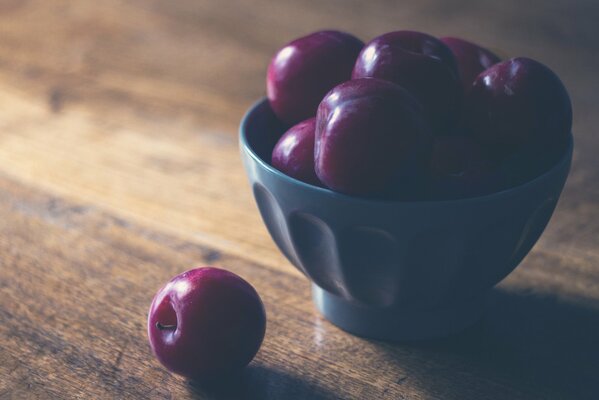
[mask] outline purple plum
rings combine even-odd
[[[272,165],[279,170],[287,175],[304,182],[311,184],[321,185],[315,172],[314,165],[315,117],[313,117],[297,124],[290,128],[279,140],[275,146],[272,153]]]
[[[292,41],[277,52],[269,65],[267,75],[267,95],[273,110],[279,119],[290,125],[315,116],[318,105],[326,93],[336,85],[350,79],[353,66],[358,55],[363,46],[363,42],[348,33],[329,30],[316,32]]]
[[[176,276],[160,289],[154,298],[149,311],[147,328],[151,349],[160,362],[170,371],[195,380],[209,380],[218,379],[238,372],[250,362],[259,349],[265,334],[266,318],[264,307],[259,295],[250,284],[232,272],[212,267],[204,267],[190,270]]]
[[[572,120],[572,110],[568,92],[556,74],[543,64],[529,58],[519,57],[496,64],[483,72],[476,78],[467,96],[466,122],[472,137],[488,151],[495,160],[502,160],[518,152],[523,153],[518,156],[523,163],[530,155],[531,161],[534,154],[547,155],[564,146],[570,136]]]
[[[405,163],[407,159],[420,160],[413,153],[418,150],[422,136],[428,134],[429,128],[420,104],[409,92],[392,82],[371,78],[350,80],[337,86],[328,93],[320,104],[316,118],[315,163],[316,174],[323,183],[333,190],[351,195],[379,195],[389,190],[403,170],[411,167]],[[395,193],[402,188],[395,188]]]
[[[444,37],[439,39],[450,48],[456,60],[463,87],[465,93],[469,90],[477,76],[482,72],[497,63],[501,61],[499,57],[490,51],[471,42],[455,37]]]
[[[501,190],[504,186],[500,180],[500,175],[495,172],[496,165],[488,158],[481,146],[465,135],[455,135],[457,136],[437,137],[434,142],[430,166],[430,174],[428,182],[428,198],[435,200],[444,200],[478,196]]]
[[[423,33],[411,31],[395,31],[377,37],[365,45],[357,59],[352,75],[353,79],[372,77],[391,81],[405,88],[421,102],[434,130],[435,135],[443,135],[450,134],[459,117],[463,98],[461,84],[455,59],[450,49],[437,38]]]

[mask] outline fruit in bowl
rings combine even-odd
[[[450,49],[438,39],[425,33],[410,31],[397,31],[384,34],[375,38],[365,45],[357,60],[352,73],[352,79],[372,77],[391,81],[405,88],[421,102],[436,134],[447,134],[452,132],[450,128],[455,125],[462,105],[462,94],[456,61]]]
[[[552,215],[568,175],[572,155],[571,106],[567,92],[556,74],[539,62],[520,57],[498,62],[479,45],[454,40],[450,45],[423,33],[398,31],[371,40],[356,57],[351,79],[345,75],[324,92],[317,108],[301,117],[314,125],[313,158],[305,149],[312,146],[312,125],[301,135],[295,125],[298,121],[285,121],[270,96],[250,109],[242,121],[240,132],[241,152],[256,202],[270,234],[286,258],[312,281],[314,302],[327,319],[349,332],[373,338],[397,340],[433,338],[459,332],[481,317],[485,294],[519,264],[539,238]],[[280,154],[296,146],[301,150],[301,167],[318,177],[318,184],[311,184],[281,163]],[[288,134],[294,146],[283,145]]]
[[[464,92],[468,91],[479,74],[500,61],[500,58],[491,51],[471,42],[460,38],[452,37],[443,37],[439,39],[449,47],[455,57]]]
[[[315,171],[314,160],[315,124],[316,119],[312,117],[293,126],[283,134],[274,147],[272,154],[272,165],[279,170],[291,177],[310,184],[319,185],[320,183]]]
[[[401,200],[439,200],[460,197],[470,197],[497,192],[533,179],[554,165],[567,148],[572,116],[570,101],[566,90],[557,76],[547,67],[536,61],[521,57],[501,62],[495,54],[477,44],[455,37],[436,38],[424,33],[412,31],[395,31],[378,36],[362,47],[361,41],[348,34],[335,31],[320,31],[291,42],[277,53],[269,66],[267,91],[271,108],[277,117],[289,126],[301,116],[307,121],[291,127],[274,148],[271,158],[272,165],[291,176],[310,184],[320,185],[345,194]],[[458,136],[458,139],[437,140],[437,155],[452,152],[469,163],[467,170],[442,174],[430,160],[433,137]],[[299,111],[294,117],[285,110]],[[351,80],[347,73],[352,62]],[[308,153],[313,145],[313,157]]]
[[[294,124],[311,117],[315,115],[318,105],[326,93],[336,85],[350,78],[355,59],[363,46],[363,42],[348,33],[330,30],[316,32],[294,40],[279,50],[272,59],[268,67],[267,76],[267,94],[274,112],[283,121],[288,124]]]
[[[464,135],[454,135],[435,138],[430,165],[430,176],[427,184],[428,194],[431,198],[440,199],[455,199],[479,196],[491,193],[493,189],[500,186],[498,180],[502,176],[494,172],[493,164],[487,157],[482,147],[469,137]]]
[[[546,154],[555,161],[554,154],[564,148],[569,137],[572,121],[572,112],[570,100],[566,89],[556,74],[540,62],[524,57],[516,57],[494,65],[480,74],[474,82],[467,96],[467,111],[466,122],[473,138],[488,150],[493,159],[504,159],[519,151],[524,151],[523,157],[529,157],[531,163],[542,162],[540,155]]]
[[[405,163],[416,150],[421,137],[427,136],[429,128],[420,105],[405,89],[388,81],[376,79],[355,79],[339,85],[332,89],[320,103],[316,119],[316,136],[314,154],[316,173],[322,182],[330,188],[341,193],[367,195],[380,193],[388,187],[395,175],[403,169],[411,168]]]

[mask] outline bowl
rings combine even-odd
[[[285,175],[269,164],[272,148],[285,129],[272,112],[267,100],[263,99],[251,107],[241,122],[240,133],[241,156],[262,218],[274,242],[289,261],[312,281],[313,300],[321,313],[331,322],[344,330],[363,337],[386,340],[414,340],[440,337],[456,333],[475,323],[482,316],[486,296],[492,287],[508,275],[525,257],[543,232],[553,213],[569,172],[573,147],[572,137],[562,159],[548,171],[525,184],[485,196],[455,200],[406,202],[367,199],[340,194],[324,188],[307,184]]]

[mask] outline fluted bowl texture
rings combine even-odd
[[[240,149],[252,190],[263,220],[275,243],[290,262],[313,282],[313,295],[319,309],[331,321],[346,330],[362,336],[393,340],[429,338],[454,333],[475,322],[481,315],[485,294],[515,268],[532,248],[544,230],[555,208],[568,174],[572,155],[572,141],[562,159],[546,173],[522,185],[481,197],[444,201],[425,201],[411,202],[376,200],[348,196],[301,182],[285,175],[269,164],[271,151],[284,129],[264,99],[253,106],[243,119],[240,129]]]

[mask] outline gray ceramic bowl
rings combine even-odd
[[[326,318],[343,329],[361,336],[387,340],[407,340],[431,338],[455,333],[471,325],[481,316],[488,291],[511,272],[527,254],[541,235],[553,212],[567,177],[572,156],[572,141],[562,159],[548,172],[525,184],[486,196],[448,201],[405,202],[361,199],[340,194],[301,182],[283,174],[269,164],[272,148],[284,129],[276,119],[265,99],[251,108],[241,123],[240,142],[242,157],[259,210],[273,240],[289,261],[313,282],[313,300]]]

